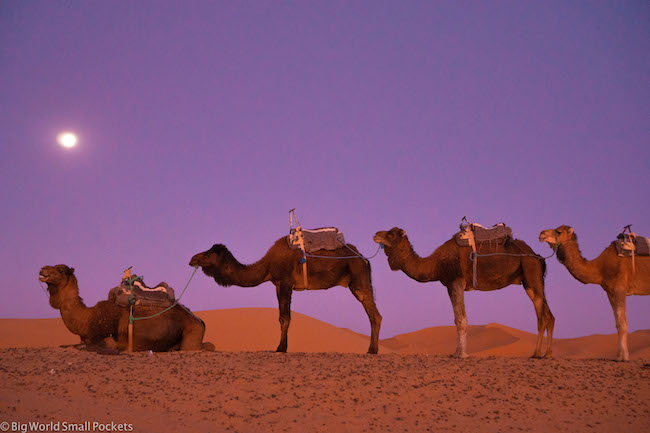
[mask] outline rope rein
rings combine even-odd
[[[383,245],[379,244],[376,252],[372,256],[366,257],[354,250],[346,244],[342,242],[337,238],[338,241],[345,247],[351,251],[356,255],[352,256],[326,256],[316,255],[305,253],[304,255],[307,257],[319,258],[328,259],[342,259],[361,258],[368,261],[376,256],[383,247]]]
[[[473,268],[473,287],[476,289],[478,281],[477,271],[478,259],[480,257],[502,256],[521,257],[532,257],[542,261],[552,257],[556,254],[558,249],[561,244],[566,243],[572,241],[568,241],[561,243],[559,241],[559,233],[555,230],[553,230],[555,237],[556,242],[552,248],[553,252],[548,256],[542,256],[535,254],[523,253],[523,251],[516,243],[512,243],[522,252],[522,254],[507,253],[498,253],[500,252],[492,253],[480,254],[475,251],[471,251],[469,254],[469,258],[472,262]]]
[[[506,253],[492,253],[480,254],[474,251],[470,252],[470,260],[474,261],[474,259],[479,257],[500,256],[526,257],[532,257],[536,258],[540,260],[545,260],[552,257],[556,254],[558,249],[560,245],[572,241],[567,241],[560,243],[558,240],[558,233],[554,231],[556,239],[555,246],[551,248],[553,250],[551,254],[547,256],[543,256],[536,254],[523,253],[523,250],[517,244],[513,244],[522,251],[522,254]]]

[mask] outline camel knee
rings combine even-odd
[[[555,320],[554,316],[549,312],[547,318],[546,328],[550,336],[554,328]]]
[[[619,333],[626,333],[628,328],[628,325],[625,313],[619,312],[617,312],[616,317],[616,327]]]
[[[183,332],[182,340],[180,346],[180,351],[192,351],[201,350],[203,345],[203,339],[205,332],[205,326],[201,323],[194,323],[186,327]]]
[[[547,319],[548,323],[552,326],[554,325],[555,319],[554,315],[551,313],[550,309],[547,308],[546,311],[547,315]]]
[[[279,322],[282,328],[283,329],[288,328],[291,320],[291,316],[289,315],[280,315],[279,318]]]
[[[464,317],[460,318],[455,319],[455,324],[459,332],[465,333],[467,328],[467,319]]]

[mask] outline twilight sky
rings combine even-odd
[[[259,260],[275,240],[288,233],[288,210],[295,207],[303,227],[337,226],[366,256],[375,252],[374,232],[398,226],[406,230],[418,254],[426,256],[455,233],[463,216],[487,226],[504,221],[539,254],[550,255],[550,247],[537,241],[539,231],[565,224],[575,227],[584,257],[594,259],[628,223],[640,235],[650,236],[650,80],[650,4],[646,1],[606,2],[325,1],[308,2],[29,1],[0,3],[0,130],[2,318],[57,317],[36,279],[40,266],[64,263],[76,269],[82,296],[89,306],[104,298],[129,265],[151,285],[164,279],[180,293],[191,273],[189,257],[215,243],[224,243],[243,264]],[[383,252],[371,261],[378,308],[383,316],[381,339],[431,326],[453,325],[453,314],[445,288],[439,283],[417,283],[400,272],[390,272]],[[554,257],[548,260],[546,294],[556,321],[555,336],[566,337],[615,332],[613,312],[601,287],[580,284]],[[535,332],[535,309],[520,285],[493,292],[468,292],[466,303],[469,324],[499,323]],[[326,291],[294,292],[292,310],[368,335],[368,316],[346,288],[337,287]],[[222,288],[202,274],[197,274],[182,302],[193,310],[278,306],[271,282],[255,288]],[[628,296],[629,330],[650,329],[650,297]],[[57,134],[67,129],[79,134],[79,146],[66,150],[56,143]]]

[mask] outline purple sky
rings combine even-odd
[[[36,281],[39,267],[63,263],[76,268],[83,298],[89,305],[103,299],[129,265],[151,285],[163,279],[180,292],[190,275],[189,257],[217,242],[226,244],[243,264],[259,260],[274,241],[288,232],[288,210],[295,207],[303,227],[337,226],[367,256],[376,250],[373,233],[398,226],[406,230],[418,254],[426,256],[455,233],[463,215],[486,226],[503,220],[538,253],[549,255],[549,247],[536,241],[540,230],[566,224],[575,227],[584,257],[594,259],[628,223],[641,235],[650,236],[650,115],[650,5],[647,1],[589,2],[221,2],[33,1],[0,3],[0,117],[2,217],[2,318],[58,317]],[[383,316],[382,338],[431,326],[453,325],[453,313],[444,287],[438,283],[421,284],[389,269],[383,252],[371,261],[377,304]],[[556,320],[556,337],[566,337],[615,332],[613,314],[602,288],[576,282],[554,257],[548,260],[547,296]],[[500,323],[529,331],[537,329],[533,306],[520,285],[498,291],[467,293],[466,302],[469,324]],[[369,334],[369,324],[362,307],[345,288],[294,293],[292,309],[336,325]],[[193,310],[278,306],[271,282],[256,288],[224,288],[198,273],[182,301]],[[629,330],[650,328],[650,297],[628,297]],[[58,132],[74,130],[81,139],[77,148],[67,151],[55,143]]]

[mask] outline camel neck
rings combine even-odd
[[[401,270],[411,278],[419,282],[437,281],[439,279],[437,269],[437,261],[435,256],[435,252],[428,257],[424,258],[420,257],[414,250],[409,240],[405,237],[398,247],[386,251],[391,269],[396,270]]]
[[[57,298],[62,319],[69,331],[77,335],[83,336],[86,334],[89,318],[91,311],[84,303],[82,299],[79,295],[78,288],[75,281],[70,281],[57,293]]]
[[[232,257],[229,261],[218,266],[209,267],[204,269],[209,276],[213,277],[218,284],[224,286],[254,287],[270,280],[267,261],[263,258],[258,262],[248,265],[242,264]]]
[[[558,246],[557,255],[559,261],[564,265],[574,278],[585,284],[600,284],[602,279],[599,267],[595,260],[589,261],[582,257],[577,241],[570,241],[562,243]]]

